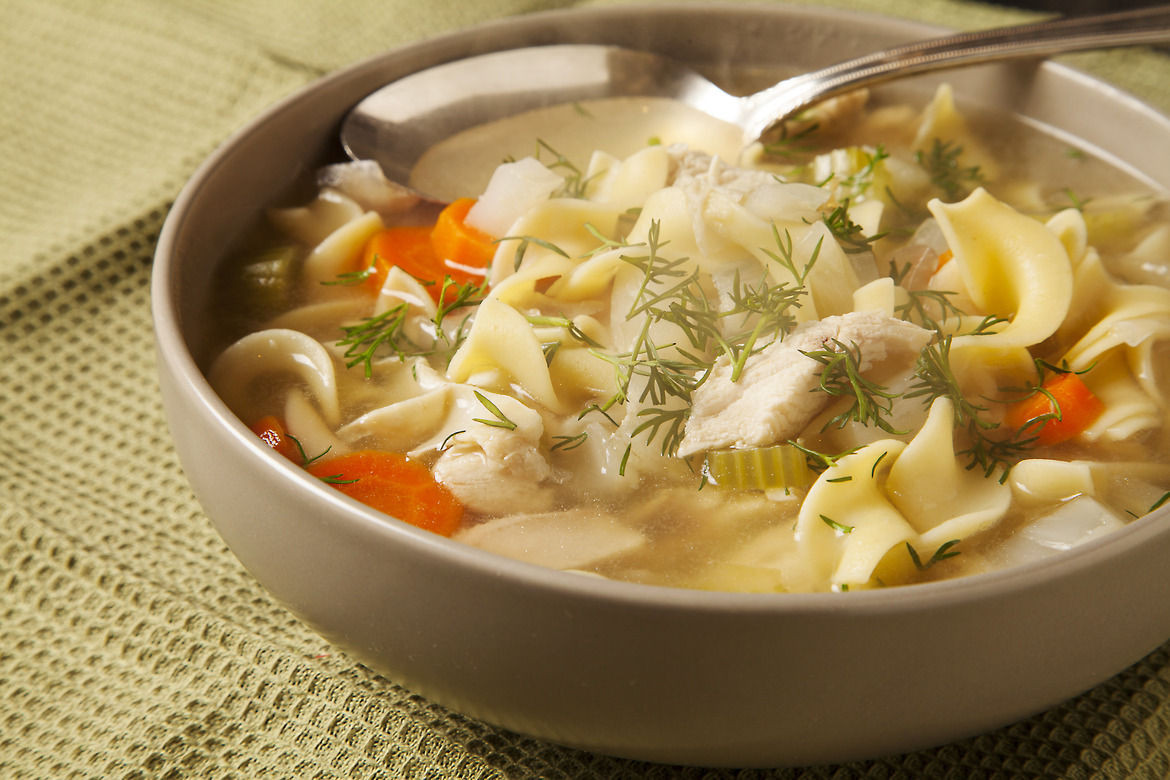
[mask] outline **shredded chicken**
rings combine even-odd
[[[714,449],[769,446],[796,437],[831,399],[826,393],[814,392],[819,386],[822,364],[801,353],[836,348],[834,341],[859,348],[862,373],[893,362],[910,366],[931,337],[931,332],[913,324],[875,312],[856,312],[805,323],[782,340],[749,357],[739,380],[732,382],[732,365],[725,356],[718,359],[709,378],[694,393],[692,410],[677,454],[685,456]]]
[[[554,499],[552,486],[540,485],[551,476],[551,467],[536,447],[519,436],[510,436],[503,432],[495,435],[481,444],[472,442],[459,442],[445,451],[432,468],[435,477],[451,491],[469,511],[487,515],[511,514],[517,512],[540,512],[550,508]]]

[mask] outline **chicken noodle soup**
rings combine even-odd
[[[827,103],[738,161],[710,152],[692,125],[683,144],[664,126],[651,137],[608,139],[601,117],[645,105],[601,103],[560,115],[599,151],[575,161],[543,136],[497,166],[481,191],[463,192],[439,213],[385,181],[373,163],[344,163],[321,170],[314,199],[268,212],[268,226],[228,269],[233,333],[210,369],[210,380],[233,410],[273,447],[335,488],[420,527],[517,559],[612,578],[682,587],[771,592],[843,591],[905,584],[1033,562],[1099,536],[1159,507],[1170,488],[1165,400],[1170,308],[1170,228],[1162,202],[1100,162],[1005,117],[963,116],[945,85],[925,107],[867,104],[860,94]]]

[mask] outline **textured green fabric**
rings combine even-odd
[[[845,766],[770,772],[711,771],[646,765],[578,752],[507,733],[442,709],[360,666],[292,618],[240,567],[202,514],[178,465],[163,420],[154,376],[148,296],[151,253],[169,203],[197,164],[227,135],[272,102],[316,77],[390,46],[503,15],[593,3],[568,0],[357,0],[353,2],[254,0],[0,0],[0,777],[159,777],[796,778],[1020,777],[1162,777],[1170,773],[1170,645],[1106,684],[1041,716],[962,743],[916,754]],[[1073,60],[1164,108],[1170,106],[1170,63],[1155,53],[1134,50]],[[955,0],[832,0],[825,4],[890,13],[963,28],[1005,23],[1021,15]]]

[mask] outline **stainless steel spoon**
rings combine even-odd
[[[377,160],[390,180],[408,185],[413,166],[428,148],[461,131],[533,109],[606,97],[671,97],[743,129],[745,147],[781,121],[819,101],[858,88],[914,74],[1014,58],[1037,57],[1080,50],[1170,41],[1170,5],[1124,12],[1069,18],[961,34],[906,44],[784,80],[767,89],[744,98],[730,95],[680,62],[652,53],[605,45],[569,44],[505,50],[442,64],[397,80],[367,96],[351,110],[341,126],[341,143],[351,158]]]

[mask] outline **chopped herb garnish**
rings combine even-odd
[[[511,420],[500,410],[496,404],[478,391],[473,390],[474,395],[479,402],[492,414],[494,419],[488,419],[472,418],[474,422],[478,422],[485,425],[502,428],[509,430],[516,430],[517,424]]]
[[[847,409],[835,416],[824,425],[823,431],[834,425],[840,428],[850,421],[875,426],[888,433],[897,434],[905,433],[894,428],[887,418],[891,411],[893,399],[898,398],[897,394],[888,392],[885,387],[862,376],[860,347],[854,343],[852,348],[834,339],[835,349],[808,351],[801,350],[801,353],[823,365],[818,389],[833,397],[847,397],[852,401]]]
[[[1089,198],[1082,198],[1075,193],[1071,188],[1067,187],[1062,190],[1062,192],[1069,200],[1072,208],[1083,212],[1085,207],[1093,199]]]
[[[942,192],[949,201],[957,200],[985,181],[978,165],[962,167],[959,160],[964,148],[952,141],[946,141],[934,138],[929,152],[918,151],[915,157],[919,165],[929,174],[932,184]]]
[[[910,542],[905,543],[909,554],[917,569],[924,570],[943,560],[954,557],[960,554],[960,551],[951,549],[961,541],[958,539],[952,539],[939,546],[925,563],[921,559],[919,554]]]
[[[355,286],[361,284],[372,276],[376,271],[376,262],[363,269],[355,271],[340,273],[332,280],[324,280],[319,283],[326,286]]]
[[[425,350],[410,341],[404,330],[409,304],[401,303],[380,314],[363,319],[359,324],[351,326],[343,326],[344,337],[336,343],[340,346],[348,347],[344,354],[347,369],[362,364],[367,377],[372,376],[372,362],[379,348],[385,345],[403,361],[408,354],[423,354]]]
[[[818,515],[822,521],[836,532],[843,534],[849,534],[854,530],[854,526],[844,525],[834,520],[823,514]]]
[[[588,432],[584,431],[576,435],[553,435],[554,442],[550,447],[551,451],[561,450],[564,451],[570,451],[584,444],[588,437]]]
[[[515,241],[519,242],[514,255],[513,266],[515,271],[519,269],[530,245],[535,244],[568,259],[570,255],[564,250],[553,243],[537,237],[529,236],[507,236],[495,240],[494,243],[499,244],[505,242]]]
[[[852,221],[848,213],[849,202],[847,198],[843,203],[837,206],[821,219],[846,253],[859,253],[871,250],[873,243],[881,239],[886,234],[880,234],[872,236],[865,236],[862,227]]]
[[[780,134],[778,138],[763,145],[763,151],[766,155],[788,159],[811,153],[815,147],[807,142],[812,135],[820,128],[818,123],[812,122],[799,126],[792,122],[785,122],[780,124]],[[794,132],[790,132],[793,126],[799,128]],[[793,119],[799,121],[799,115]]]

